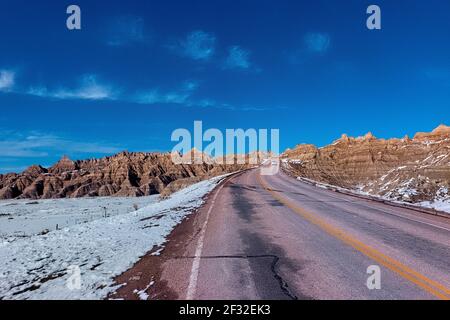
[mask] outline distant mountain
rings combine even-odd
[[[418,133],[411,139],[407,136],[401,139],[377,139],[370,133],[362,137],[352,138],[344,135],[329,146],[318,148],[312,145],[298,145],[294,149],[286,151],[282,156],[286,168],[298,176],[342,187],[361,191],[386,198],[414,203],[425,201],[450,200],[450,127],[441,125],[430,133]]]
[[[0,199],[24,198],[35,199],[96,196],[143,196],[155,194],[167,194],[185,186],[213,176],[235,171],[246,167],[246,165],[220,165],[213,163],[193,164],[173,164],[170,153],[135,153],[123,152],[114,156],[96,159],[73,161],[65,157],[48,169],[37,165],[32,166],[20,174],[13,173],[0,176]],[[199,156],[198,152],[194,150],[191,153],[194,159]]]

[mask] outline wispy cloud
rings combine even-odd
[[[198,89],[200,84],[199,83],[198,81],[188,80],[190,81],[185,81],[182,85],[182,89],[186,91],[192,92]]]
[[[96,142],[81,142],[63,138],[58,136],[36,132],[30,132],[26,134],[13,132],[0,132],[0,159],[9,158],[38,158],[47,157],[51,154],[59,153],[63,152],[65,154],[89,154],[93,153],[102,154],[111,154],[119,152],[121,149],[115,146],[107,145]]]
[[[211,99],[200,99],[202,100],[190,101],[186,106],[193,107],[208,108],[223,109],[233,111],[257,112],[271,110],[278,110],[287,109],[289,108],[278,106],[269,106],[271,107],[266,106],[250,105],[249,104],[241,105],[227,103],[221,102]]]
[[[139,92],[132,100],[137,103],[144,104],[187,104],[189,99],[199,86],[198,82],[194,81],[186,81],[176,90],[166,92],[162,92],[158,89],[153,89]]]
[[[57,89],[49,89],[45,86],[31,87],[27,92],[28,94],[42,97],[46,97],[60,99],[70,99],[93,100],[100,100],[115,99],[117,95],[117,89],[114,89],[113,86],[100,82],[97,76],[92,74],[82,76],[77,87],[73,88],[61,87]]]
[[[214,55],[216,46],[216,38],[213,34],[205,32],[200,30],[196,30],[188,34],[185,39],[175,41],[167,46],[170,50],[179,54],[190,58],[194,60],[203,61],[208,60]]]
[[[211,108],[246,111],[259,111],[273,109],[272,107],[258,107],[246,105],[234,105],[223,102],[219,102],[213,99],[205,98],[199,98],[197,92],[200,85],[198,81],[192,80],[184,81],[177,88],[163,90],[159,88],[153,88],[132,92],[120,89],[116,86],[100,81],[96,75],[90,74],[81,77],[78,85],[73,87],[66,87],[62,86],[54,88],[50,88],[46,86],[32,86],[25,90],[17,89],[12,93],[30,95],[45,98],[65,100],[86,100],[97,101],[110,100],[128,103],[133,103],[151,105],[173,104],[187,107],[206,108]]]
[[[309,52],[319,54],[323,54],[328,51],[329,48],[331,43],[331,40],[329,35],[325,33],[316,32],[312,32],[305,35],[304,40],[306,47]]]
[[[224,68],[229,69],[249,69],[251,65],[250,60],[250,51],[242,48],[239,46],[231,46],[228,51],[228,55],[225,61]]]
[[[156,89],[144,92],[140,92],[140,93],[136,95],[135,101],[136,103],[145,104],[185,104],[188,99],[190,95],[188,93],[178,92],[174,92],[162,93]]]
[[[198,108],[207,108],[220,109],[234,111],[263,111],[271,109],[282,109],[279,107],[269,107],[245,105],[235,105],[223,102],[220,102],[214,99],[202,98],[198,98],[194,95],[199,87],[199,83],[195,81],[186,81],[176,90],[166,92],[156,89],[149,90],[140,92],[136,95],[134,97],[132,101],[136,103],[152,105],[161,104],[175,104],[187,107]]]
[[[124,46],[132,44],[140,43],[144,43],[149,40],[149,36],[145,34],[145,23],[143,18],[135,16],[124,16],[115,19],[114,21],[109,24],[107,34],[106,40],[106,44],[112,46]]]
[[[0,91],[8,91],[12,89],[15,83],[15,74],[13,71],[5,70],[0,70]]]
[[[331,46],[331,37],[327,33],[317,32],[311,32],[304,35],[303,40],[301,47],[296,50],[291,51],[286,53],[287,58],[290,63],[295,64],[301,64],[305,63],[309,61],[315,57],[320,57],[325,55],[329,50]]]

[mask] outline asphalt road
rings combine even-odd
[[[165,251],[157,281],[165,286],[155,288],[171,293],[161,298],[194,299],[450,299],[450,219],[443,218],[337,193],[302,183],[281,172],[272,176],[261,176],[259,170],[255,169],[232,178],[210,195],[206,203],[194,217],[186,221]],[[380,266],[380,289],[368,289],[367,284],[369,266]]]

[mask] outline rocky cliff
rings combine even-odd
[[[450,127],[441,125],[430,133],[418,133],[411,139],[407,136],[401,139],[378,139],[369,133],[362,137],[354,138],[344,135],[332,144],[322,148],[318,148],[312,145],[299,145],[283,154],[285,167],[296,175],[322,182],[346,188],[357,190],[391,199],[405,201],[413,203],[424,201],[446,200],[450,198],[449,190],[450,186]]]
[[[143,196],[161,193],[177,189],[192,182],[196,182],[202,179],[217,175],[242,169],[246,165],[221,165],[205,163],[201,164],[174,164],[170,154],[154,153],[132,153],[124,152],[114,156],[96,159],[73,161],[65,157],[50,168],[46,168],[36,165],[30,167],[20,174],[13,173],[0,176],[0,199],[25,198],[35,199],[95,196]]]

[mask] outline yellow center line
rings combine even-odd
[[[396,260],[365,244],[349,235],[348,233],[328,223],[323,219],[319,218],[316,214],[309,212],[298,206],[269,187],[268,183],[263,179],[261,175],[258,175],[259,181],[263,188],[269,192],[273,197],[310,222],[323,230],[329,234],[349,245],[363,254],[415,284],[429,293],[443,300],[450,300],[450,289],[439,283],[430,279]]]

